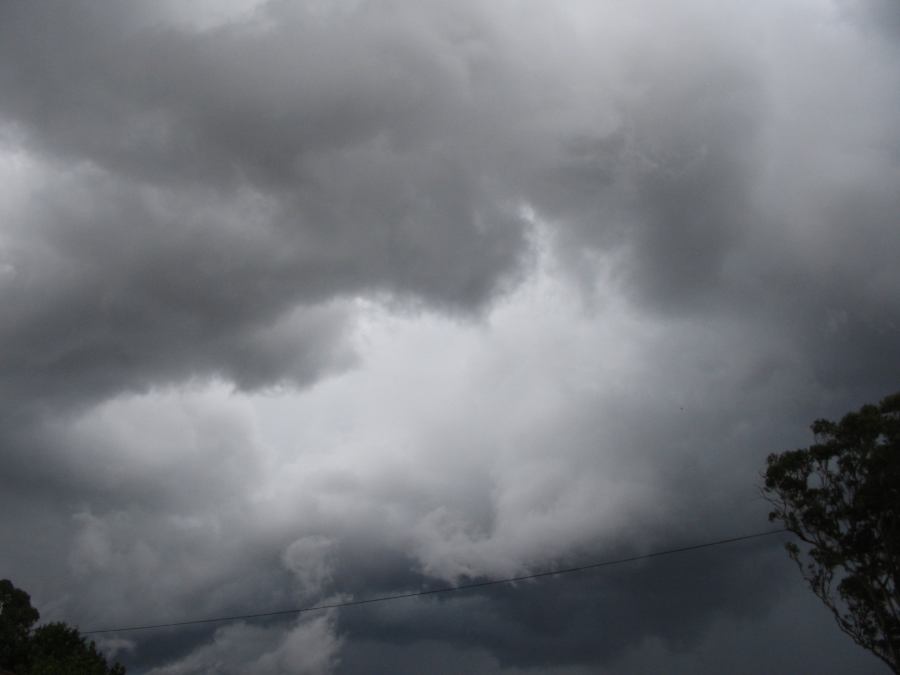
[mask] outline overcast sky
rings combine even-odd
[[[91,629],[266,611],[525,574],[770,529],[758,488],[767,453],[808,445],[812,420],[838,415],[897,390],[900,377],[900,9],[895,0],[565,0],[467,0],[1,1],[0,18],[0,575],[30,592],[43,617]],[[101,644],[138,674],[421,673],[880,673],[884,667],[841,634],[787,559],[779,536],[559,578],[289,618],[103,636]]]

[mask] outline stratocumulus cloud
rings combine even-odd
[[[591,2],[289,1],[204,3],[5,2],[0,9],[0,348],[0,534],[5,542],[0,574],[31,592],[44,617],[91,628],[239,614],[513,575],[765,529],[765,508],[755,489],[766,453],[807,443],[806,425],[896,389],[900,359],[900,116],[900,13],[892,2]],[[581,576],[276,621],[127,634],[101,642],[141,674],[323,672],[443,672],[877,672],[877,664],[844,642],[803,590],[774,539]]]

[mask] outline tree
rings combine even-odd
[[[55,675],[61,673],[70,673],[82,675],[125,675],[125,668],[117,663],[109,667],[103,655],[97,650],[94,641],[88,642],[77,630],[62,623],[51,623],[40,626],[34,631],[31,641],[31,652],[30,667],[27,672],[30,675]]]
[[[27,662],[29,651],[29,640],[32,627],[39,617],[38,612],[31,606],[29,594],[17,588],[8,580],[0,580],[0,668],[5,668],[16,672],[20,671]]]
[[[32,628],[39,618],[39,612],[31,606],[29,594],[15,587],[9,580],[0,580],[0,668],[21,675],[56,675],[62,673],[82,675],[125,675],[125,668],[117,663],[110,667],[92,641],[87,641],[77,630],[63,623],[51,623]]]
[[[773,507],[768,520],[781,522],[786,529],[798,537],[803,548],[792,542],[785,546],[811,588],[832,613],[840,629],[887,664],[896,674],[900,671],[900,493],[900,392],[884,399],[877,405],[866,405],[837,422],[818,420],[811,425],[816,442],[807,448],[768,455],[763,490]]]

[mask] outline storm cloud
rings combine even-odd
[[[569,2],[244,1],[199,3],[67,1],[0,4],[0,527],[0,574],[29,591],[44,617],[92,629],[251,613],[535,572],[764,530],[767,509],[756,488],[767,453],[807,444],[807,424],[889,394],[900,380],[900,91],[899,14],[890,2]],[[421,672],[423,662],[436,672],[878,672],[878,663],[843,638],[807,592],[775,537],[562,578],[268,621],[107,635],[99,643],[139,673]]]

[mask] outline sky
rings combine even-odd
[[[0,15],[0,575],[28,591],[43,617],[87,630],[263,612],[529,574],[770,530],[759,480],[767,454],[808,445],[812,420],[835,417],[897,390],[900,370],[900,6],[892,0],[566,0],[455,0],[3,1]],[[101,648],[140,675],[355,673],[881,673],[885,667],[842,635],[785,554],[783,534],[538,581],[287,617],[95,636]]]

